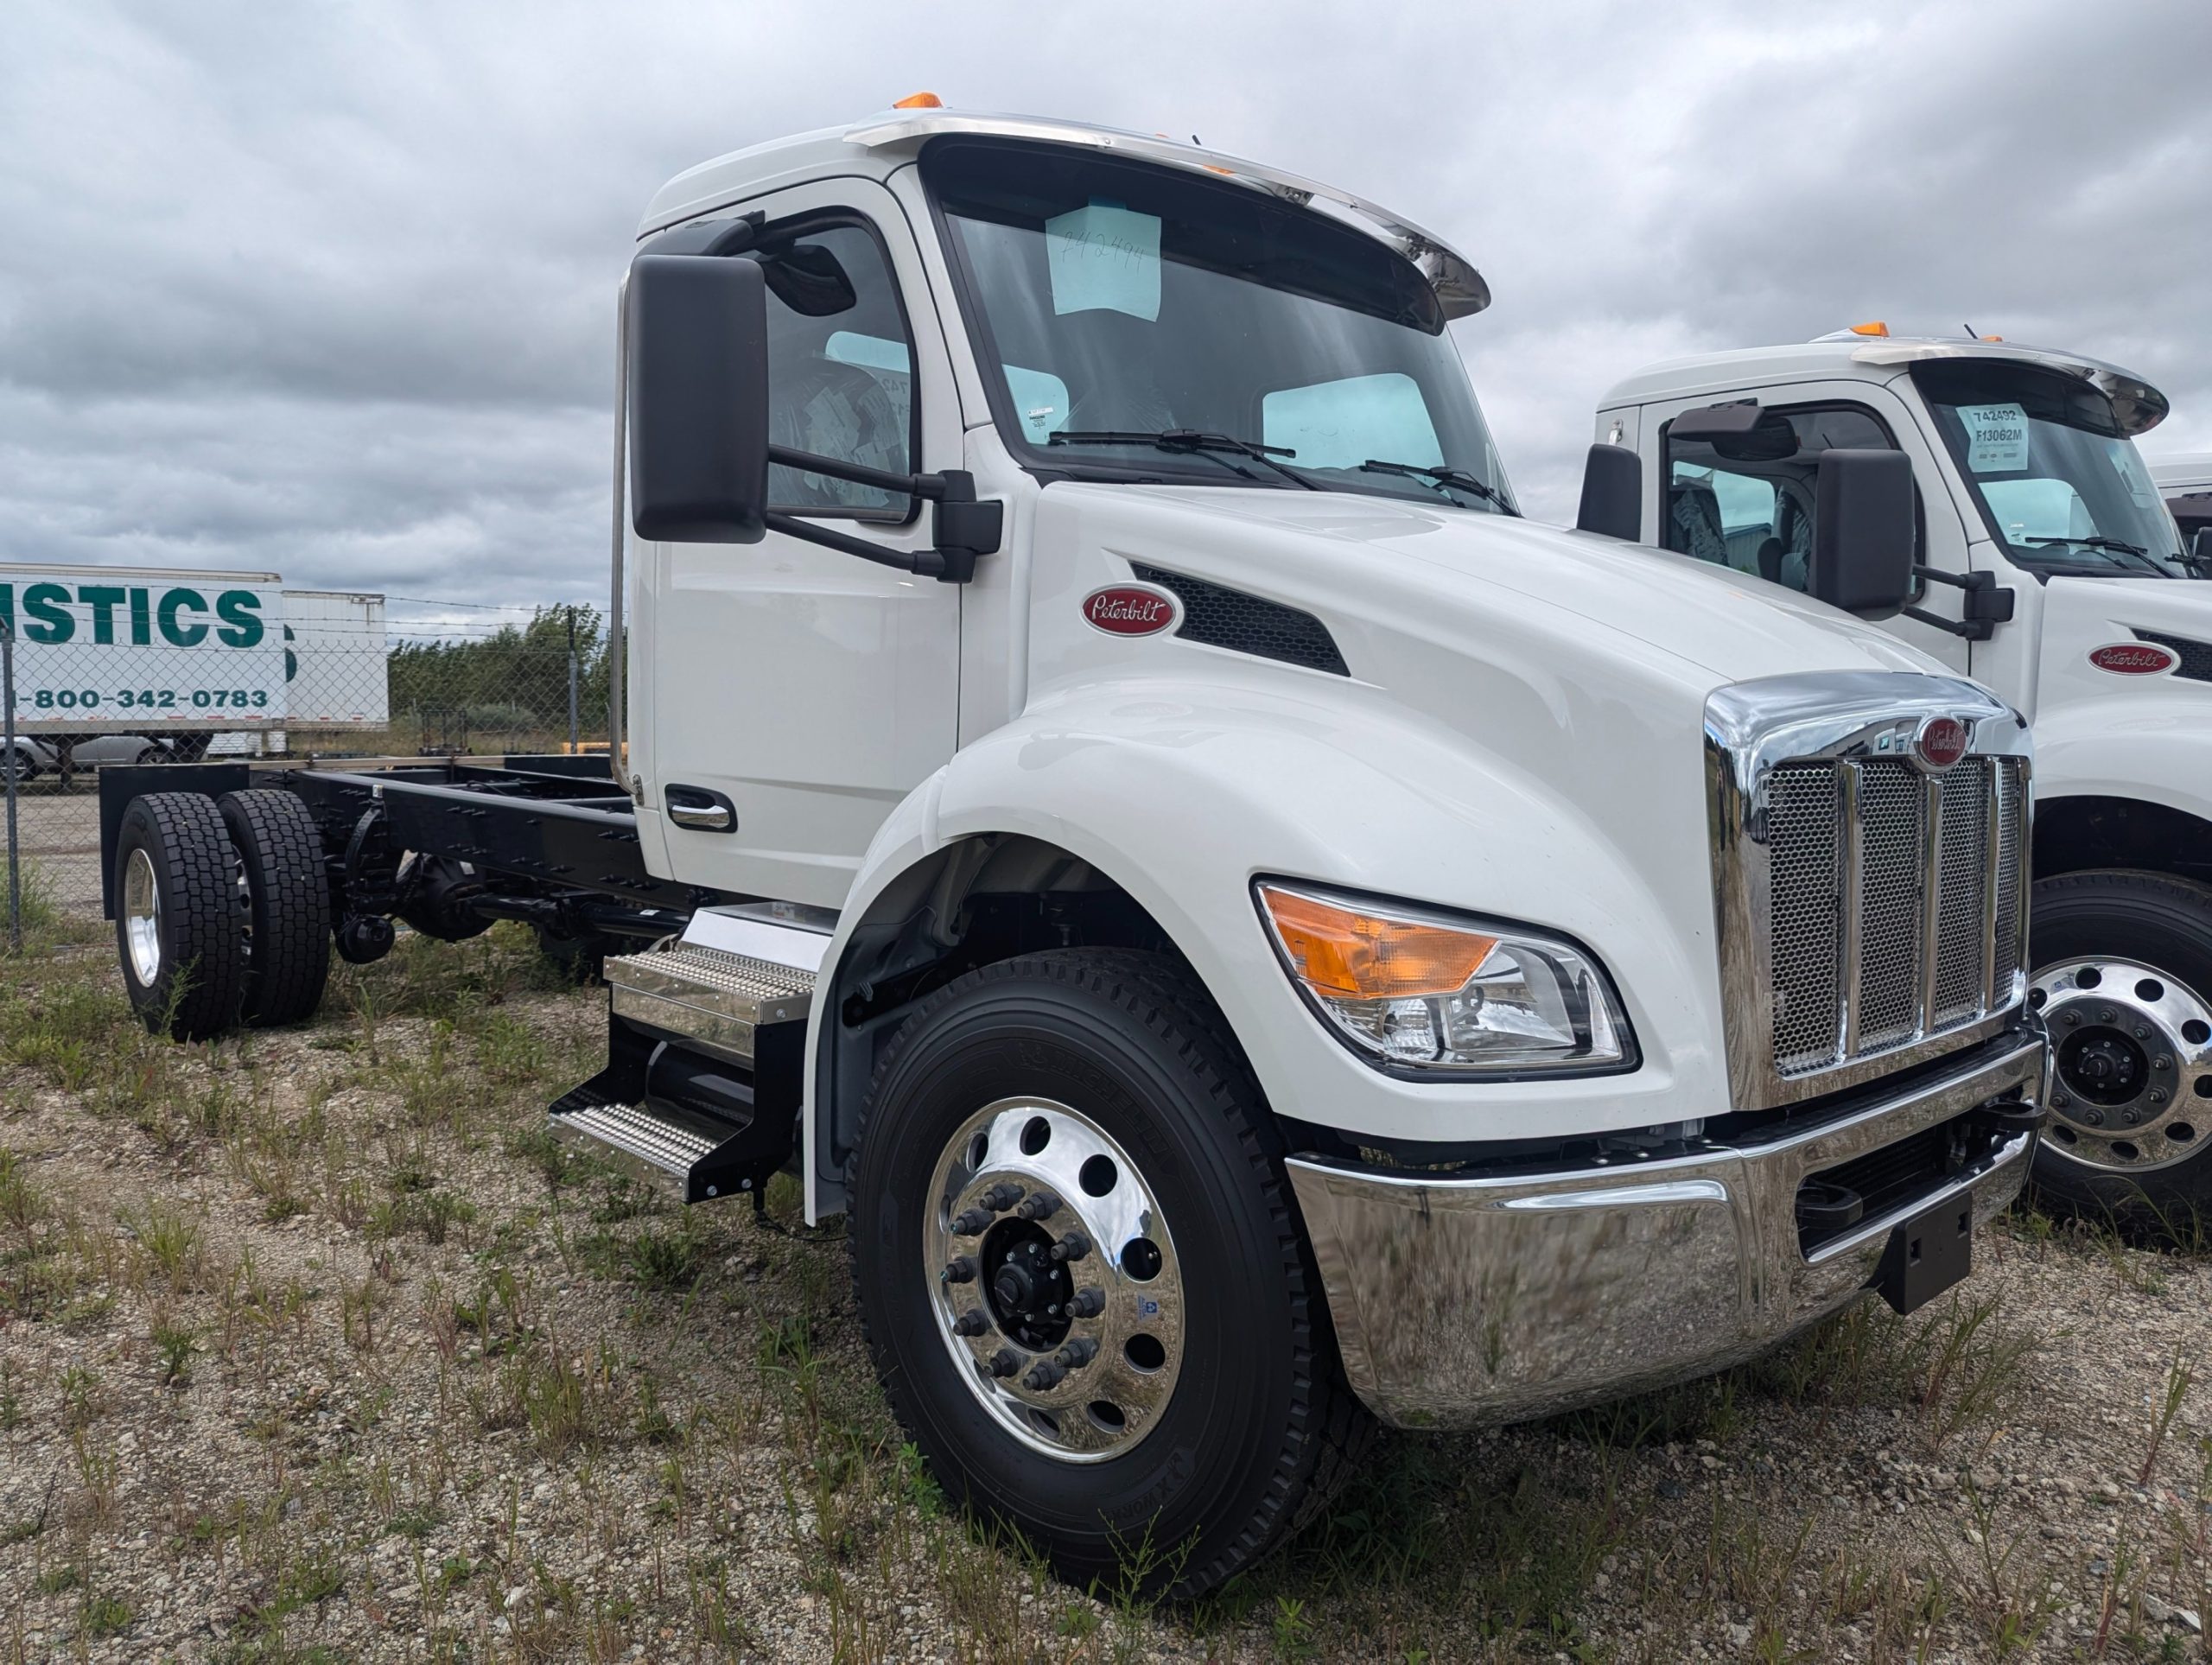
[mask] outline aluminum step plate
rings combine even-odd
[[[591,1106],[550,1118],[557,1128],[569,1132],[585,1134],[659,1171],[683,1180],[697,1162],[715,1149],[720,1141],[690,1125],[665,1119],[641,1107],[610,1104]]]
[[[764,1024],[804,1020],[810,1010],[815,979],[813,971],[695,944],[680,944],[607,960],[603,973],[610,986],[612,1010],[618,1015],[686,1038],[708,1051],[748,1064],[754,1057],[754,1030]]]

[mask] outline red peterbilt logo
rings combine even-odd
[[[2122,675],[2150,675],[2169,671],[2177,662],[2177,657],[2171,650],[2154,644],[2139,642],[2107,645],[2094,649],[2087,656],[2091,664],[2102,670]]]
[[[1155,591],[1135,586],[1116,586],[1099,589],[1086,596],[1082,605],[1083,617],[1092,626],[1109,633],[1128,636],[1149,635],[1167,629],[1175,622],[1175,605],[1169,598]]]
[[[1922,724],[1914,739],[1913,753],[1923,766],[1938,772],[1950,769],[1967,754],[1971,736],[1966,723],[1955,716],[1932,717]]]

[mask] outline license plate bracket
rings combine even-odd
[[[1964,1193],[1924,1209],[1892,1228],[1872,1285],[1896,1312],[1907,1315],[1965,1279],[1971,1273],[1974,1204],[1972,1196]]]

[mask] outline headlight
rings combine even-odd
[[[1458,1073],[1603,1073],[1634,1067],[1636,1049],[1624,1013],[1604,973],[1586,954],[1564,941],[1520,926],[1467,921],[1408,905],[1377,903],[1263,881],[1255,887],[1260,906],[1290,973],[1320,1013],[1364,1056],[1379,1064]]]

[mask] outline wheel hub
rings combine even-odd
[[[2212,1128],[2212,1007],[2196,991],[2155,968],[2128,962],[2095,958],[2063,963],[2039,969],[2032,979],[2030,1000],[2045,1018],[2055,1043],[2050,1142],[2053,1149],[2088,1166],[2113,1171],[2137,1172],[2164,1166],[2193,1155]]]
[[[152,988],[159,974],[161,961],[160,925],[160,891],[151,859],[143,848],[133,849],[125,867],[123,889],[124,935],[134,976],[142,988]]]
[[[1148,1182],[1121,1146],[1090,1117],[1055,1101],[1001,1100],[971,1116],[950,1141],[936,1168],[920,1249],[939,1327],[963,1381],[993,1417],[1028,1446],[1068,1462],[1094,1462],[1125,1452],[1150,1433],[1176,1387],[1183,1355],[1184,1289],[1171,1232]]]

